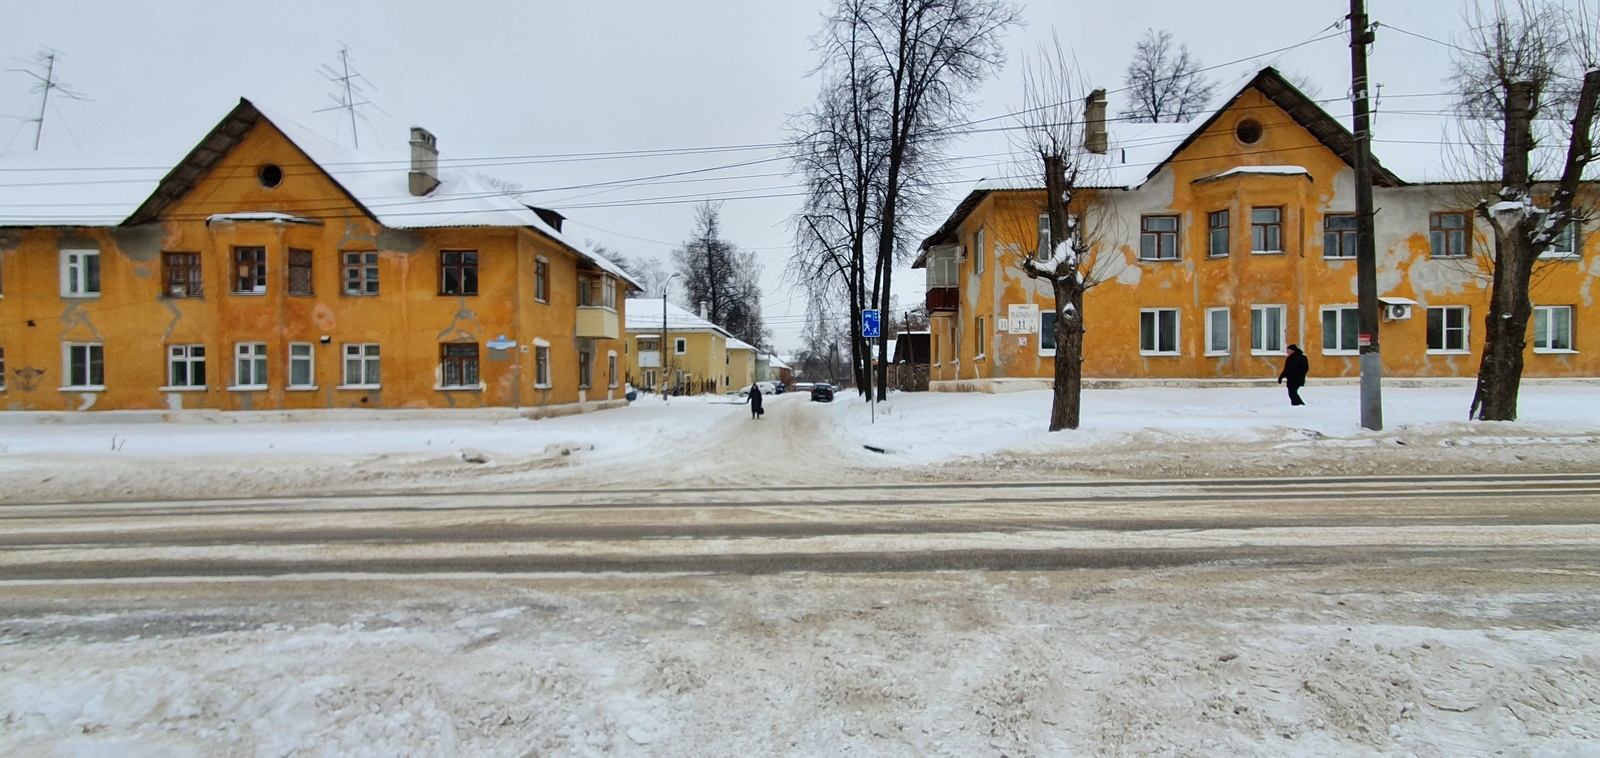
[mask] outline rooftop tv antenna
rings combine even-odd
[[[33,122],[36,126],[35,140],[33,148],[36,152],[41,145],[43,124],[52,91],[70,100],[87,101],[87,97],[68,88],[65,83],[56,78],[54,70],[59,54],[56,50],[41,49],[33,61],[19,61],[26,64],[31,68],[9,70],[23,73],[37,80],[31,90],[42,95],[37,117],[21,119],[25,122]],[[33,69],[38,67],[43,67],[43,74]]]
[[[357,126],[358,107],[369,106],[383,110],[369,100],[358,79],[365,79],[359,72],[352,69],[349,60],[349,49],[347,45],[341,45],[338,69],[325,63],[318,66],[318,73],[336,85],[338,91],[328,94],[335,104],[331,106],[313,110],[318,113],[332,111],[343,110],[348,113],[354,146],[359,149],[359,136]],[[377,89],[368,82],[368,86]]]

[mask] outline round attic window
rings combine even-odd
[[[283,178],[283,173],[281,168],[275,164],[267,164],[260,167],[258,171],[258,180],[262,186],[269,189],[277,187],[281,182]]]
[[[1240,122],[1236,128],[1236,136],[1239,141],[1245,144],[1254,144],[1260,141],[1263,131],[1261,124],[1257,121],[1253,119],[1247,119]]]

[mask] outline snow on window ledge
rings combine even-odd
[[[1533,351],[1537,354],[1578,354],[1579,351],[1572,349],[1556,349],[1535,347]]]
[[[226,388],[230,391],[239,391],[243,392],[252,391],[264,391],[269,389],[268,385],[263,384],[259,385],[231,385]]]
[[[1175,351],[1157,352],[1159,351],[1146,351],[1142,350],[1138,353],[1142,356],[1159,357],[1181,357],[1181,352]]]
[[[163,386],[156,388],[161,392],[199,392],[206,391],[210,388],[206,386],[170,386]]]
[[[376,390],[381,388],[381,384],[341,384],[334,387],[338,390],[357,390],[361,391],[372,390]]]
[[[1426,349],[1424,355],[1444,355],[1448,356],[1461,355],[1471,355],[1472,351],[1463,349],[1461,350],[1452,349],[1448,350],[1438,349]]]
[[[314,391],[318,389],[318,385],[291,385],[285,388],[288,391]]]
[[[437,391],[482,391],[486,389],[486,385],[481,382],[474,385],[435,385],[434,388]]]
[[[105,385],[87,385],[85,386],[63,386],[58,389],[63,392],[73,392],[77,393],[88,392],[102,392],[106,391]]]

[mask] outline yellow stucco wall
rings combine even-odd
[[[1248,89],[1236,103],[1137,190],[1096,190],[1079,193],[1104,282],[1086,294],[1085,376],[1111,378],[1270,378],[1282,368],[1283,350],[1251,350],[1252,306],[1281,305],[1285,311],[1284,342],[1298,344],[1310,357],[1313,377],[1359,376],[1357,355],[1323,348],[1322,307],[1356,305],[1355,260],[1323,258],[1324,214],[1354,212],[1353,170],[1261,93]],[[1408,186],[1378,190],[1376,226],[1380,296],[1417,300],[1408,319],[1381,322],[1379,331],[1386,377],[1475,376],[1489,291],[1484,256],[1490,246],[1480,221],[1473,258],[1444,260],[1430,258],[1429,212],[1469,210],[1453,187]],[[1044,205],[1043,191],[996,191],[985,196],[953,234],[968,253],[959,268],[959,310],[932,312],[933,381],[1053,376],[1053,357],[1040,351],[1039,334],[1004,334],[995,327],[1013,304],[1034,304],[1049,313],[1054,301],[1047,282],[1027,278],[1017,256],[1036,247],[1038,216]],[[1573,305],[1575,352],[1545,353],[1528,349],[1526,377],[1600,376],[1600,315],[1592,299],[1600,273],[1600,239],[1589,234],[1581,259],[1542,262],[1532,291],[1535,305]],[[1179,260],[1139,261],[1140,218],[1145,214],[1179,216],[1181,249]],[[1427,350],[1427,307],[1467,306],[1468,351]],[[1176,355],[1140,354],[1140,320],[1143,309],[1179,309],[1179,348]],[[1251,252],[1251,209],[1281,207],[1282,253]],[[1226,308],[1231,318],[1227,353],[1206,354],[1206,310]],[[1208,213],[1228,210],[1231,242],[1227,256],[1208,256]],[[1304,174],[1246,173],[1217,177],[1240,166],[1286,166],[1304,167]],[[1240,142],[1235,129],[1246,118],[1263,125],[1262,138],[1254,145]],[[983,231],[984,249],[975,246],[979,230]]]
[[[606,354],[622,350],[621,340],[578,339],[575,330],[578,254],[531,230],[514,228],[386,229],[369,217],[271,125],[262,120],[184,196],[164,209],[158,222],[127,228],[39,228],[0,230],[0,339],[8,375],[0,407],[19,410],[209,408],[226,410],[352,407],[458,407],[551,405],[621,396],[605,384]],[[104,390],[63,392],[63,343],[103,344]],[[81,247],[99,251],[101,292],[78,299],[61,295],[59,250]],[[454,342],[477,344],[480,388],[440,389],[440,344]],[[167,390],[167,346],[190,344],[205,346],[207,380],[203,389]],[[440,295],[441,250],[472,250],[478,253],[477,295]],[[163,252],[200,254],[204,296],[167,297],[164,287]],[[379,388],[342,389],[344,344],[379,344],[381,381]],[[267,345],[267,389],[233,390],[235,344],[258,341]],[[265,247],[267,282],[263,294],[232,292],[234,246]],[[342,254],[378,253],[379,294],[343,295]],[[287,252],[292,247],[312,253],[312,295],[288,294]],[[314,373],[312,387],[289,388],[289,344],[310,343]],[[312,219],[314,223],[255,220],[207,220],[213,215],[267,211]],[[541,255],[550,262],[550,303],[533,298],[534,259]],[[536,340],[549,344],[552,380],[549,387],[535,386]],[[596,354],[595,383],[581,391],[577,379],[580,349]],[[283,182],[270,189],[256,179],[260,165],[282,166]],[[487,346],[502,335],[517,345],[500,351]]]
[[[738,389],[744,385],[733,385],[729,370],[725,337],[713,331],[669,331],[667,354],[668,369],[674,378],[678,372],[685,372],[684,383],[689,394],[697,394],[708,391],[719,393]],[[630,379],[636,386],[647,387],[643,372],[651,368],[641,367],[638,340],[642,334],[654,338],[661,333],[659,327],[650,330],[627,331],[629,345],[628,368]],[[682,353],[675,352],[675,343],[682,339],[685,347]],[[668,387],[675,387],[678,382],[670,377],[667,381]],[[655,388],[660,389],[662,382],[658,379]],[[714,388],[708,390],[707,382],[714,384]],[[657,368],[657,377],[662,376]]]

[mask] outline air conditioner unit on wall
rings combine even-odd
[[[1382,307],[1385,320],[1392,321],[1404,320],[1409,318],[1411,314],[1411,306],[1407,304],[1386,304]]]

